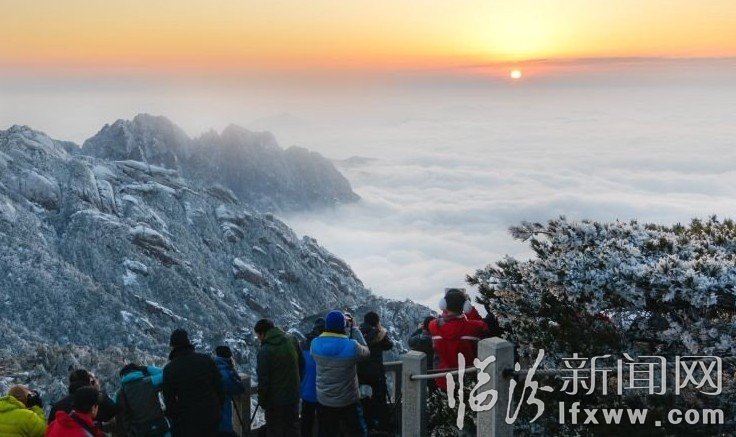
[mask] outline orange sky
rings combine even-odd
[[[518,61],[523,59],[637,56],[691,57],[736,56],[736,1],[732,0],[442,0],[290,0],[134,0],[116,1],[82,0],[0,0],[0,30],[0,65],[46,68],[127,68],[200,70],[297,69],[377,69],[442,67],[477,63]]]

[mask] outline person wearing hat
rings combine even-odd
[[[453,369],[458,367],[458,355],[462,354],[467,366],[472,365],[473,361],[477,356],[477,344],[480,339],[489,337],[491,333],[488,326],[483,320],[473,305],[470,298],[463,288],[451,288],[446,290],[445,295],[440,302],[440,308],[443,312],[441,316],[429,323],[429,331],[432,336],[435,354],[438,359],[437,370]],[[445,378],[435,378],[436,386],[443,391],[447,391],[447,382]]]
[[[261,319],[256,323],[254,330],[261,344],[257,357],[258,400],[265,413],[267,436],[290,437],[300,435],[299,422],[300,381],[304,370],[304,361],[297,340],[274,325],[270,319]]]
[[[196,353],[186,331],[182,329],[177,329],[171,334],[170,341],[171,351],[169,355],[169,363],[164,367],[162,391],[166,408],[166,413],[171,423],[173,437],[209,437],[216,436],[221,416],[221,410],[225,400],[225,395],[222,385],[220,373],[213,359],[208,355]]]
[[[346,321],[343,312],[332,310],[325,318],[325,332],[313,340],[311,346],[311,353],[316,365],[316,387],[318,406],[319,435],[337,436],[341,435],[350,437],[367,436],[367,430],[362,415],[362,409],[359,402],[359,387],[357,373],[357,363],[368,358],[370,354],[369,348],[346,336]]]
[[[0,436],[43,437],[46,430],[46,421],[44,417],[41,400],[37,393],[32,391],[28,387],[21,385],[16,385],[11,387],[7,395],[0,398]]]
[[[73,408],[70,413],[63,411],[58,411],[54,421],[49,426],[46,437],[105,437],[104,432],[99,429],[94,422],[99,410],[99,405],[100,393],[95,387],[89,386],[85,386],[76,390],[72,396],[72,402]]]
[[[227,346],[217,346],[215,350],[215,362],[220,373],[223,386],[226,395],[224,404],[222,408],[220,424],[218,431],[220,437],[232,437],[236,436],[233,427],[233,396],[245,393],[245,387],[240,377],[235,369],[235,364],[231,349]],[[241,418],[238,420],[250,420]]]

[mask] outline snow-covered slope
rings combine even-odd
[[[185,327],[205,348],[224,342],[236,347],[245,365],[253,363],[254,340],[250,329],[259,318],[270,317],[282,325],[296,326],[302,319],[334,307],[375,308],[383,313],[389,327],[404,336],[428,311],[412,303],[390,303],[369,293],[347,264],[308,237],[300,238],[285,224],[270,213],[261,213],[239,201],[228,187],[184,179],[178,170],[131,159],[107,160],[71,153],[74,148],[27,127],[15,126],[0,132],[0,347],[0,377],[29,370],[31,379],[57,394],[69,366],[91,366],[108,377],[128,359],[162,360],[166,355],[168,336],[175,327]]]

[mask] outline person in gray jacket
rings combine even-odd
[[[368,435],[359,400],[359,387],[357,373],[357,362],[366,359],[371,355],[369,349],[346,335],[346,321],[343,313],[335,310],[330,312],[325,319],[325,332],[312,341],[311,352],[317,366],[316,388],[319,405],[318,410],[319,434],[329,436],[364,437]]]

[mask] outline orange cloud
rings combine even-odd
[[[553,1],[523,0],[507,1],[361,0],[314,0],[309,2],[210,0],[131,0],[124,2],[101,2],[94,0],[39,0],[32,2],[12,1],[0,18],[4,36],[0,41],[0,65],[29,65],[35,68],[136,68],[169,70],[336,69],[431,68],[478,62],[514,61],[531,58],[554,58],[632,56],[736,56],[736,3],[730,0],[697,1],[693,0],[619,0],[615,2],[580,0]]]

